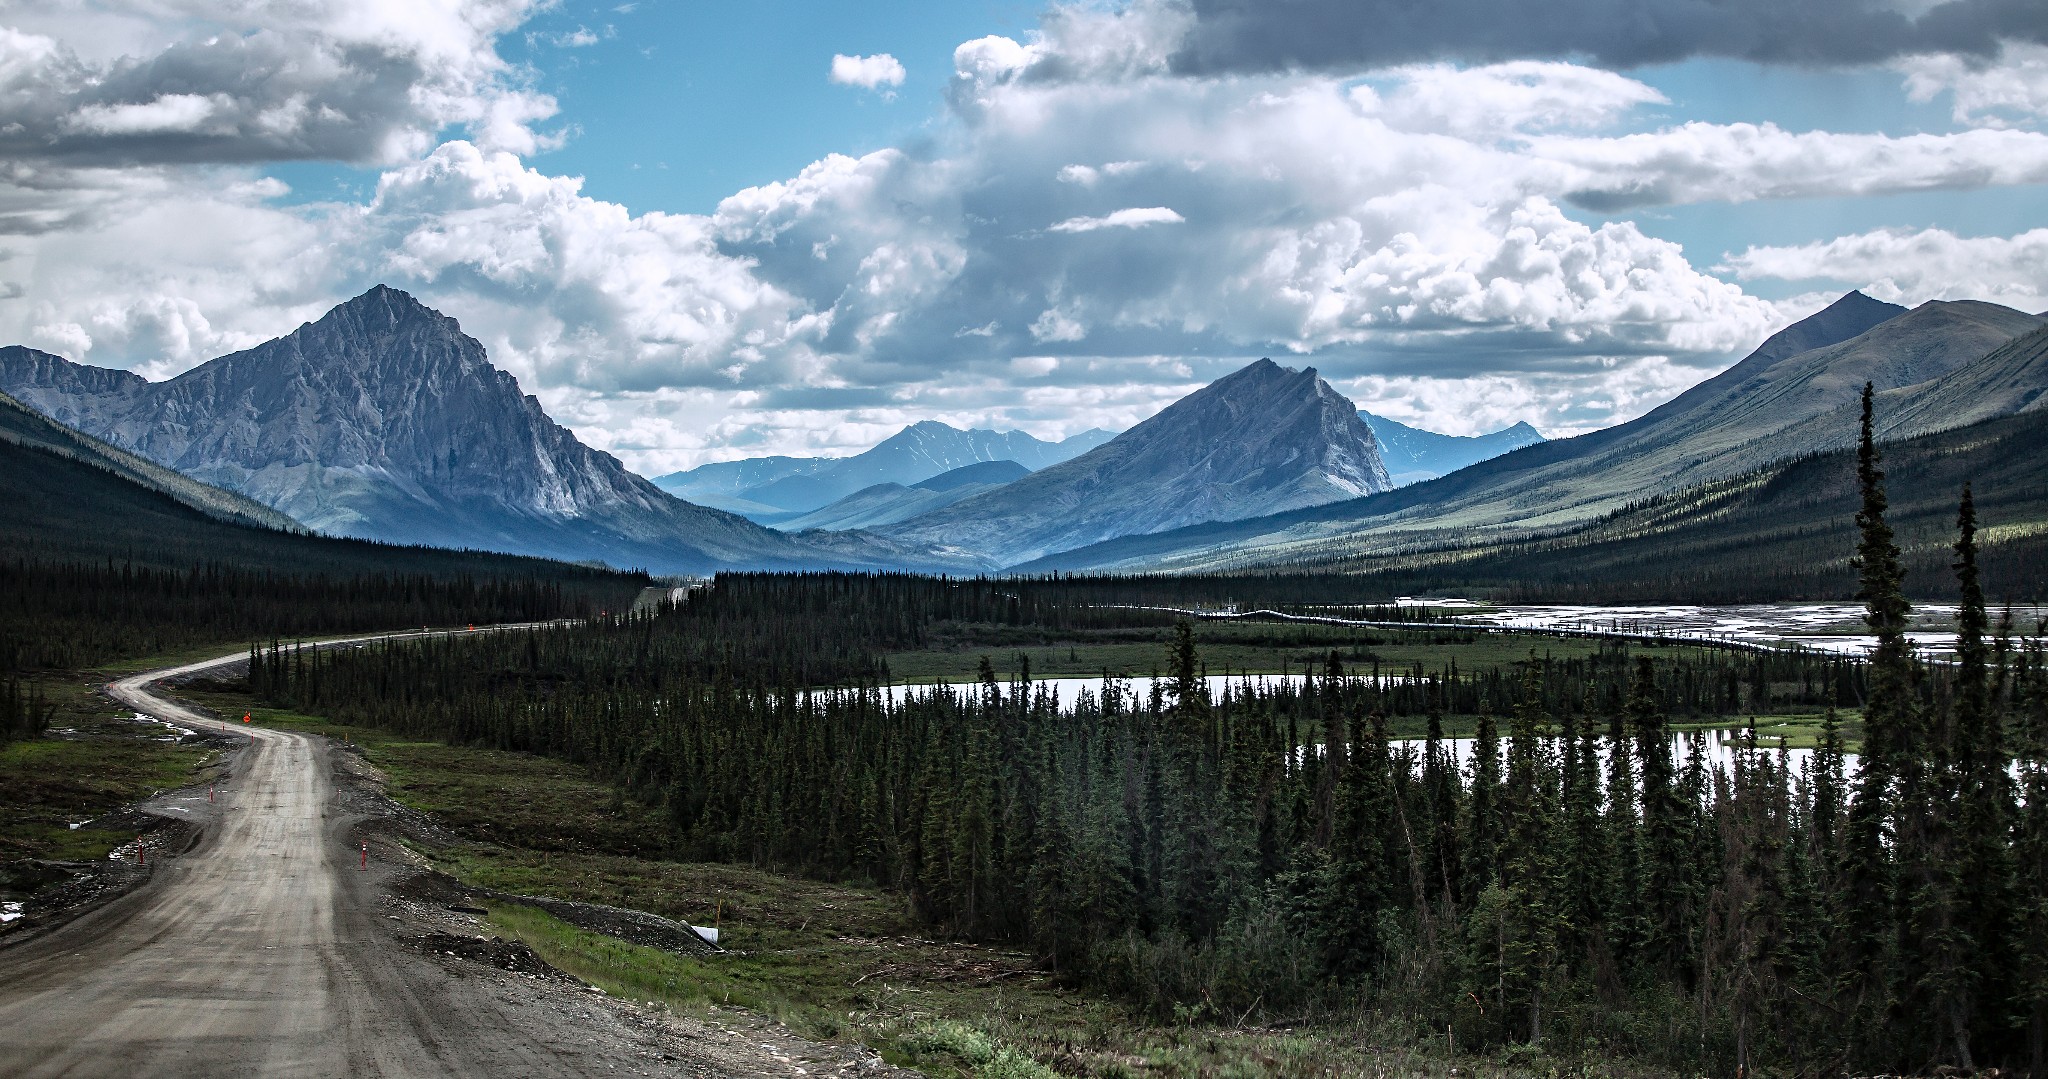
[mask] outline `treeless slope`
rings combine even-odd
[[[1977,301],[1931,302],[1903,315],[1884,317],[1891,308],[1855,294],[1773,337],[1747,359],[1635,421],[1587,435],[1530,446],[1426,483],[1369,498],[1287,514],[1138,540],[1122,540],[1030,564],[1026,569],[1140,568],[1206,568],[1283,561],[1341,535],[1354,553],[1389,552],[1487,536],[1507,537],[1589,521],[1652,495],[1748,471],[1770,461],[1827,447],[1794,429],[1817,416],[1840,416],[1866,379],[1882,390],[1921,385],[1964,368],[2043,323],[2040,317]],[[1875,319],[1875,325],[1844,340],[1801,352],[1790,349]]]

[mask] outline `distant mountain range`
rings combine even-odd
[[[670,496],[554,423],[454,320],[428,309],[403,292],[378,286],[282,338],[201,365],[165,383],[82,365],[18,346],[0,349],[0,389],[55,419],[189,477],[245,495],[323,533],[401,543],[483,549],[670,572],[706,572],[727,566],[947,567],[899,544],[851,534],[805,541]]]
[[[1475,436],[1452,436],[1412,427],[1361,409],[1360,416],[1372,430],[1378,442],[1392,482],[1397,487],[1442,476],[1524,446],[1544,441],[1544,437],[1527,422],[1519,422],[1505,429]]]
[[[1675,556],[1708,565],[1717,529],[1793,550],[1771,530],[1782,504],[1743,500],[1744,483],[1819,483],[1793,465],[1838,451],[1854,438],[1857,388],[1875,383],[1880,437],[1913,441],[1920,461],[1981,450],[1987,424],[2048,412],[2048,318],[1981,302],[1930,302],[1910,311],[1854,293],[1775,334],[1747,358],[1634,421],[1576,438],[1546,441],[1526,423],[1471,439],[1439,435],[1361,412],[1315,373],[1260,360],[1191,394],[1119,436],[1095,430],[1054,444],[1024,434],[915,423],[866,452],[843,458],[767,458],[711,465],[648,482],[554,423],[455,321],[381,286],[280,338],[157,383],[16,346],[0,350],[1,445],[15,463],[52,474],[21,480],[18,503],[63,515],[57,472],[76,466],[149,492],[141,503],[93,478],[107,505],[156,505],[262,533],[299,528],[389,542],[506,552],[672,573],[752,569],[1195,571],[1283,566],[1344,567],[1414,584],[1421,566],[1511,566],[1540,547],[1552,581],[1572,580],[1572,558],[1647,574]],[[1969,468],[2016,489],[2027,485],[2031,462],[1980,461]],[[1992,492],[1986,505],[2033,513],[2025,494]],[[2012,453],[2036,427],[1997,428],[2002,453]],[[678,491],[753,515],[759,521],[676,497]],[[2017,537],[2047,523],[1992,521]],[[92,546],[73,521],[67,544]],[[1646,547],[1650,534],[1688,538]]]
[[[1392,486],[1374,436],[1352,404],[1309,368],[1296,371],[1263,359],[1192,394],[1094,450],[979,495],[874,531],[911,543],[973,552],[1004,566],[1111,538],[1162,531],[1195,522],[1231,520],[1388,490]]]
[[[1031,471],[1068,460],[1110,440],[1112,433],[1093,429],[1057,442],[1046,442],[1019,431],[961,430],[936,421],[923,421],[907,427],[867,451],[844,458],[768,457],[710,464],[658,477],[653,482],[676,496],[771,523],[786,522],[878,484],[914,485],[944,473],[977,463],[1012,461]]]
[[[1744,360],[1639,419],[1587,435],[1527,446],[1444,477],[1383,494],[1260,518],[1198,525],[1159,535],[1129,536],[1031,562],[1022,569],[1201,569],[1315,562],[1506,540],[1576,526],[1663,493],[1751,471],[1777,460],[1838,448],[1854,438],[1854,395],[1866,379],[1883,392],[1879,420],[1887,438],[1905,438],[1949,428],[1966,419],[2039,406],[2043,317],[1975,301],[1929,302],[1911,311],[1852,292],[1828,308],[1777,333]]]
[[[1030,474],[1031,470],[1016,462],[1004,460],[962,466],[914,484],[881,483],[863,489],[823,507],[787,520],[767,519],[773,526],[794,531],[814,529],[867,529],[903,521],[993,489]]]

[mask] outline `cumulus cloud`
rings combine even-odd
[[[1844,282],[1880,299],[1910,305],[1930,300],[1983,299],[2037,313],[2048,306],[2048,227],[2008,236],[1962,237],[1943,229],[1909,230],[1878,230],[1817,243],[1789,246],[1755,246],[1729,258],[1723,268],[1743,279]]]
[[[1513,0],[1451,0],[1421,5],[1393,0],[1188,0],[1189,29],[1171,58],[1177,71],[1205,74],[1313,70],[1346,71],[1428,60],[1492,61],[1521,58],[1588,59],[1601,66],[1625,68],[1705,56],[1790,65],[1867,64],[1904,56],[1937,53],[1989,55],[2005,40],[2048,44],[2048,24],[2035,4],[2019,0],[1950,0],[1927,8],[1917,16],[1886,0],[1566,0],[1537,4]]]
[[[526,18],[529,0],[315,0],[293,5],[246,5],[219,0],[163,5],[141,0],[9,10],[0,43],[0,158],[65,166],[236,163],[310,159],[393,164],[426,151],[442,129],[458,124],[492,147],[528,153],[546,144],[532,126],[556,113],[554,100],[525,86],[522,76],[496,54],[494,39]]]
[[[906,68],[891,54],[881,53],[867,56],[835,54],[831,61],[830,80],[836,84],[860,87],[871,90],[901,86],[906,77]]]
[[[2013,301],[2040,291],[2041,239],[1878,233],[1802,248],[1753,248],[1712,275],[1626,220],[1584,221],[1568,210],[1974,187],[2048,181],[2048,137],[2020,128],[1898,137],[1786,131],[1769,125],[1682,123],[1637,131],[1646,109],[1670,104],[1651,86],[1608,69],[1544,58],[1478,66],[1411,62],[1358,77],[1251,69],[1215,78],[1175,70],[1199,13],[1168,3],[1057,9],[1023,41],[995,36],[961,44],[936,137],[907,148],[821,158],[788,179],[735,192],[709,214],[635,213],[519,159],[541,146],[552,103],[524,89],[488,46],[525,8],[438,1],[421,22],[284,42],[275,29],[88,51],[41,25],[0,33],[0,106],[31,121],[0,143],[0,337],[159,376],[286,331],[372,283],[387,282],[456,317],[578,434],[651,473],[751,452],[843,452],[920,418],[1058,434],[1132,425],[1176,397],[1261,355],[1299,355],[1382,413],[1454,432],[1529,419],[1550,432],[1584,430],[1640,413],[1808,310],[1746,294],[1740,280],[1835,280],[1889,297],[1924,298],[1941,290]],[[283,185],[237,163],[295,154],[386,161],[375,195],[360,202],[285,204]],[[157,77],[114,88],[113,74],[223,48],[277,58],[248,85]],[[872,57],[836,57],[834,80],[879,89],[902,83]],[[342,98],[389,56],[410,57],[356,109]],[[1921,67],[1934,93],[1970,94],[1956,70]],[[3,151],[32,128],[37,150],[22,158]],[[452,123],[472,137],[438,144],[428,132]],[[55,90],[16,71],[63,74]],[[2023,66],[2032,54],[2009,47],[1998,63]]]

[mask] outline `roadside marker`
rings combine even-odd
[[[215,789],[214,785],[209,785],[209,803],[211,804],[215,802]]]
[[[362,843],[362,858],[360,868],[361,871],[366,871],[367,867],[367,842]]]
[[[143,844],[144,836],[138,836],[137,849],[138,863],[146,866],[146,848]]]

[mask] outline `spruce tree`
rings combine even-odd
[[[1637,675],[1629,707],[1641,777],[1644,957],[1666,976],[1679,976],[1691,968],[1694,875],[1690,814],[1686,808],[1673,759],[1672,739],[1659,704],[1654,666],[1647,656],[1638,660]]]
[[[1865,1059],[1880,1059],[1891,1039],[1887,1024],[1892,999],[1891,964],[1895,941],[1894,870],[1888,841],[1894,824],[1893,785],[1902,771],[1901,756],[1911,748],[1907,730],[1913,708],[1911,662],[1905,631],[1910,612],[1904,594],[1899,552],[1884,516],[1888,504],[1873,429],[1873,386],[1863,387],[1857,469],[1862,504],[1856,518],[1860,536],[1855,562],[1861,581],[1858,597],[1866,606],[1865,622],[1877,640],[1869,661],[1870,692],[1864,703],[1864,734],[1855,797],[1848,814],[1844,877],[1847,893],[1842,923],[1845,994]]]
[[[1954,825],[1959,851],[1955,873],[1958,946],[1962,949],[1955,985],[1960,1059],[1965,1057],[1969,1027],[1983,1016],[1999,1014],[2011,992],[2011,958],[1998,943],[2010,924],[2013,891],[2012,830],[2016,811],[2003,703],[1992,693],[1990,624],[1977,561],[1977,523],[1971,487],[1965,483],[1958,509],[1955,571],[1960,592],[1951,751],[1955,800]]]

